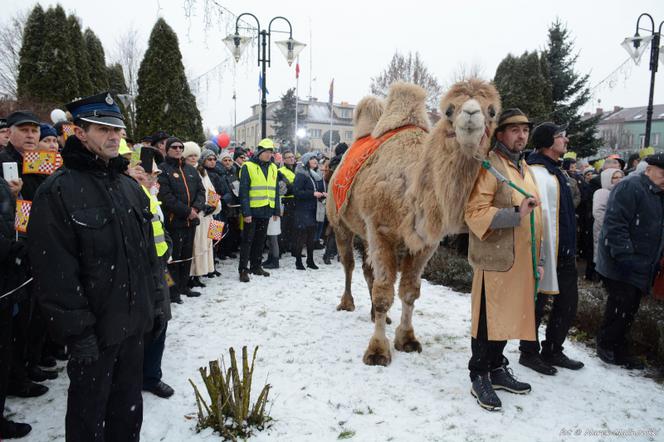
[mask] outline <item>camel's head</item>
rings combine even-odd
[[[501,103],[499,94],[493,84],[477,79],[471,79],[455,83],[441,101],[441,109],[445,125],[447,129],[447,137],[456,139],[463,153],[469,156],[484,157],[488,150],[491,136],[496,126],[497,119],[501,109]]]

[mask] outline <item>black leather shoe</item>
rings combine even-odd
[[[152,393],[157,396],[161,398],[167,398],[171,397],[174,393],[173,388],[160,380],[154,387],[149,388],[145,388],[142,390]]]
[[[180,296],[178,296],[174,298],[171,298],[171,303],[181,304],[185,303],[184,302]]]
[[[472,382],[471,393],[476,399],[479,405],[483,408],[490,411],[497,411],[501,410],[502,404],[495,392],[488,374],[484,374],[476,377]]]
[[[28,381],[21,385],[12,385],[12,383],[8,386],[7,393],[8,395],[13,396],[27,398],[34,397],[38,397],[46,394],[49,390],[47,386]]]
[[[328,256],[324,256],[323,259],[324,264],[329,265],[331,265],[331,258]]]
[[[34,365],[27,366],[27,374],[30,379],[35,382],[42,382],[46,380],[52,380],[57,378],[59,374],[55,371],[49,370],[44,370],[39,367]]]
[[[263,264],[263,268],[270,269],[279,269],[280,265],[279,264],[279,260],[275,258],[272,259],[272,260]]]
[[[513,375],[512,370],[504,366],[490,372],[491,383],[494,390],[503,390],[518,394],[526,394],[530,392],[531,388],[530,384],[518,381]]]
[[[542,374],[551,376],[557,374],[557,369],[544,361],[539,353],[531,353],[521,352],[519,360],[520,364],[529,368]]]
[[[300,260],[296,260],[296,269],[299,270],[306,270],[306,269],[302,263],[302,261]]]
[[[542,359],[547,363],[553,366],[556,366],[573,370],[578,370],[584,367],[584,363],[568,358],[562,351],[555,353],[548,354],[546,353],[542,353]]]
[[[197,297],[201,296],[201,293],[197,291],[193,291],[189,289],[184,293],[183,294],[188,297]]]
[[[0,440],[6,439],[23,438],[31,432],[32,428],[29,424],[13,422],[5,419],[1,417],[0,424]]]
[[[608,364],[616,365],[620,365],[616,362],[616,359],[614,351],[610,349],[602,347],[598,345],[597,348],[597,354],[600,359],[604,362]]]
[[[307,267],[316,270],[320,268],[312,261],[307,261]]]
[[[57,363],[56,357],[48,355],[42,356],[40,363],[39,364],[41,367],[52,368],[56,367]]]
[[[641,370],[645,368],[643,361],[629,352],[627,351],[615,351],[615,358],[616,364],[621,366],[627,369],[637,369]]]
[[[263,276],[268,277],[270,276],[270,273],[265,271],[264,269],[259,267],[260,268],[251,269],[250,272],[251,273],[255,275]]]

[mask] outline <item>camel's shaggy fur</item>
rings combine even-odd
[[[364,362],[370,365],[388,365],[392,359],[384,329],[388,311],[393,302],[397,270],[401,272],[399,295],[402,301],[402,317],[395,336],[395,349],[402,351],[421,351],[421,346],[415,336],[411,321],[414,302],[419,296],[421,272],[443,236],[456,233],[464,229],[463,210],[480,166],[478,159],[485,158],[500,109],[500,98],[493,85],[476,79],[455,84],[441,101],[442,118],[428,134],[429,122],[425,107],[425,91],[414,84],[397,83],[391,87],[382,113],[371,133],[375,138],[390,130],[407,125],[414,125],[422,128],[400,132],[385,142],[357,174],[342,213],[337,213],[334,201],[334,175],[331,182],[327,216],[335,230],[339,252],[346,275],[346,287],[338,309],[354,310],[354,302],[350,289],[351,275],[353,270],[352,237],[357,234],[364,240],[368,256],[363,268],[371,294],[375,319],[375,330],[364,356]],[[375,97],[366,97],[358,103],[355,116],[356,138],[367,133],[378,110]]]

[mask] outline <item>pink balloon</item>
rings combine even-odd
[[[223,132],[218,135],[216,139],[217,145],[221,148],[226,148],[230,143],[230,136],[225,132]]]

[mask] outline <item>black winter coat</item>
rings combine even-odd
[[[16,162],[18,167],[18,175],[23,181],[23,186],[20,193],[20,199],[32,201],[39,187],[48,177],[47,175],[31,174],[23,175],[23,158],[9,142],[4,151],[0,152],[0,174],[3,174],[3,170],[1,164],[7,162]]]
[[[318,199],[313,195],[314,191],[325,192],[325,186],[323,181],[315,181],[311,176],[308,169],[298,168],[295,178],[293,188],[293,193],[295,197],[295,210],[294,214],[296,227],[299,229],[315,226],[317,222],[316,217],[317,205]]]
[[[598,251],[596,271],[605,277],[627,283],[646,293],[650,291],[655,276],[659,268],[659,262],[664,249],[664,192],[656,186],[646,175],[642,175],[620,181],[610,193],[605,216],[598,242]]]
[[[165,221],[164,225],[167,230],[191,227],[191,222],[188,218],[192,208],[202,211],[206,202],[206,193],[200,175],[195,168],[185,163],[183,159],[176,159],[168,157],[158,168],[163,172],[158,176],[159,189],[158,198],[162,203],[162,209],[164,213]]]
[[[22,284],[29,276],[29,272],[27,268],[27,259],[23,258],[20,264],[16,263],[17,253],[17,242],[15,236],[14,224],[15,216],[15,202],[8,184],[4,179],[0,178],[0,296]],[[25,294],[25,289],[0,299],[0,308],[6,308],[18,300],[20,296]]]
[[[142,334],[151,329],[155,309],[161,309],[162,297],[159,270],[150,219],[149,200],[138,184],[123,173],[129,162],[120,156],[106,164],[85,148],[76,136],[70,136],[62,152],[64,166],[46,180],[37,193],[32,207],[29,225],[29,253],[35,280],[37,297],[53,337],[64,343],[70,343],[92,334],[96,335],[100,348],[120,343],[128,337]]]

